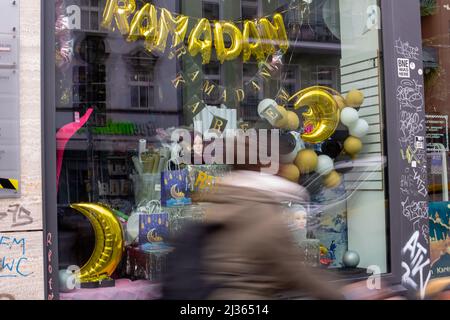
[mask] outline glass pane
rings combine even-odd
[[[245,260],[262,247],[266,258],[282,248],[276,246],[278,236],[267,230],[255,242],[245,233],[267,221],[282,219],[281,235],[294,241],[292,249],[302,259],[303,265],[316,267],[335,277],[366,277],[368,266],[377,265],[383,273],[390,273],[386,160],[384,124],[382,42],[380,26],[367,24],[367,7],[372,6],[379,15],[379,0],[323,0],[301,1],[281,0],[209,1],[137,1],[135,10],[124,10],[122,6],[131,1],[119,1],[119,6],[105,6],[105,1],[81,1],[81,30],[66,31],[72,49],[56,69],[56,121],[58,145],[58,190],[60,270],[72,265],[81,266],[83,283],[115,279],[117,295],[121,292],[120,281],[145,280],[151,286],[161,280],[172,245],[168,239],[179,234],[189,220],[209,222],[212,217],[242,228],[242,242],[222,246],[223,255]],[[123,254],[96,248],[110,258],[105,269],[85,273],[99,231],[107,239],[122,239]],[[243,133],[257,135],[257,154],[244,155],[245,167],[240,164],[226,147],[234,143],[214,144],[226,137],[238,141]],[[442,84],[432,86],[436,99],[429,106],[438,106],[447,92]],[[137,25],[131,23],[139,13],[150,18]],[[232,269],[217,270],[210,273],[234,274]],[[445,115],[445,110],[436,108],[433,115]],[[272,276],[270,269],[265,265],[257,267]],[[434,157],[436,173],[441,160]],[[263,138],[266,130],[271,134],[269,141]],[[250,248],[251,254],[243,252],[239,248]],[[268,174],[259,174],[267,169],[274,169]],[[101,288],[84,293],[88,296]],[[235,209],[240,213],[230,219]],[[248,272],[258,272],[251,266]]]
[[[448,89],[449,73],[450,67],[447,62],[450,55],[449,44],[449,34],[450,26],[446,6],[442,1],[421,1],[424,66],[425,92],[425,100],[428,158],[428,175],[429,215],[430,247],[432,278],[450,277],[450,210],[448,177],[449,165],[449,120],[450,110],[448,102],[450,98]]]

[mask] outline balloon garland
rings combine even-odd
[[[279,171],[279,175],[293,182],[299,182],[301,176],[315,173],[323,177],[323,184],[330,189],[340,186],[342,179],[341,174],[335,171],[334,160],[340,156],[355,159],[363,148],[362,138],[368,134],[369,128],[367,121],[359,117],[358,111],[364,101],[364,94],[358,90],[352,90],[344,97],[339,93],[331,88],[320,86],[315,86],[300,91],[289,99],[294,102],[294,110],[305,109],[303,113],[303,128],[301,133],[297,132],[300,126],[300,116],[295,112],[278,105],[273,99],[266,99],[261,101],[258,107],[258,113],[260,117],[266,120],[274,127],[282,130],[282,137],[290,147],[282,151],[280,158],[282,164]],[[338,139],[333,139],[340,125],[348,128],[348,133]],[[320,153],[306,146],[322,144]]]
[[[101,24],[103,28],[111,30],[115,28],[132,43],[142,38],[145,42],[145,47],[149,52],[164,54],[167,48],[168,38],[172,36],[171,49],[179,48],[186,38],[190,20],[196,20],[196,24],[187,37],[188,44],[187,49],[183,54],[189,53],[193,57],[201,53],[203,64],[209,64],[211,57],[212,48],[214,44],[218,60],[222,63],[236,59],[242,54],[243,62],[248,62],[253,55],[258,62],[264,62],[267,58],[275,53],[279,49],[285,54],[289,47],[289,41],[283,17],[280,13],[273,14],[271,21],[268,16],[256,20],[234,21],[213,21],[211,28],[211,21],[205,18],[195,18],[171,12],[165,8],[160,8],[148,3],[138,10],[135,0],[107,0],[105,7]],[[243,22],[243,31],[236,25]],[[231,46],[227,45],[226,37],[231,40]]]

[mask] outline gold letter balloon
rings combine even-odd
[[[94,230],[95,236],[95,246],[92,254],[87,263],[80,269],[80,280],[82,283],[91,282],[97,282],[109,278],[113,273],[121,260],[124,248],[123,231],[121,224],[116,217],[112,210],[100,204],[84,203],[72,204],[71,207],[86,216],[90,222]]]
[[[272,54],[276,51],[275,46],[279,47],[282,52],[286,53],[289,47],[289,42],[283,18],[281,14],[275,14],[273,18],[273,24],[267,18],[263,18],[259,20],[259,28],[261,36],[263,40],[263,48],[264,52],[268,55]]]
[[[102,25],[104,28],[111,29],[112,23],[115,18],[117,27],[122,35],[128,35],[130,32],[130,26],[128,21],[128,17],[133,14],[136,8],[135,0],[107,0],[103,14],[103,18]]]
[[[215,42],[216,52],[218,60],[222,63],[225,61],[233,60],[240,56],[242,49],[242,34],[240,30],[234,24],[227,22],[215,22]],[[231,46],[228,48],[225,47],[225,42],[224,35],[228,35],[231,40]]]
[[[160,22],[155,45],[153,49],[161,53],[164,53],[166,49],[167,41],[169,34],[173,34],[172,41],[172,47],[176,47],[184,41],[188,28],[189,18],[181,15],[175,18],[172,15],[166,8],[161,10]]]
[[[244,63],[250,60],[253,55],[257,61],[264,61],[265,58],[260,35],[257,26],[255,22],[251,21],[245,21],[244,25],[243,34],[243,61]]]
[[[191,32],[188,43],[188,50],[191,56],[195,57],[200,52],[202,56],[202,63],[207,64],[210,62],[212,49],[212,32],[209,20],[204,18],[200,20],[200,21]],[[203,40],[200,39],[203,37]]]
[[[154,5],[146,4],[134,17],[131,23],[130,32],[128,39],[128,41],[135,41],[142,37],[147,40],[153,43],[157,30],[157,13],[156,9]]]

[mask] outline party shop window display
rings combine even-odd
[[[180,232],[189,221],[203,221],[205,216],[204,198],[220,188],[220,181],[234,169],[236,156],[228,154],[227,143],[242,136],[257,137],[259,148],[268,152],[256,156],[256,160],[269,165],[270,173],[301,185],[309,192],[308,203],[281,203],[284,210],[272,214],[283,214],[306,264],[343,275],[365,275],[365,268],[375,264],[384,272],[389,272],[387,253],[386,186],[383,120],[381,41],[378,0],[278,0],[234,1],[56,0],[56,100],[59,259],[61,299],[146,299],[159,297],[159,285],[166,268],[167,257],[175,250],[168,239]]]

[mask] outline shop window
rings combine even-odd
[[[203,1],[203,16],[208,18],[212,21],[217,20],[215,21],[220,20],[220,5],[219,1],[210,0],[206,1]]]
[[[131,76],[130,82],[131,92],[131,108],[142,109],[151,109],[154,105],[154,88],[151,73],[136,72],[135,74]]]
[[[251,0],[240,1],[203,0],[175,1],[159,1],[155,8],[160,22],[162,8],[168,9],[173,17],[184,14],[188,19],[185,38],[173,44],[173,29],[156,28],[161,38],[138,33],[130,36],[126,23],[116,26],[116,20],[103,21],[104,1],[80,1],[82,12],[81,30],[72,31],[73,56],[57,67],[55,85],[58,93],[55,98],[57,136],[66,143],[58,143],[58,201],[61,268],[71,265],[84,266],[96,240],[90,223],[100,211],[110,214],[107,222],[115,225],[114,237],[121,238],[120,226],[124,228],[123,256],[117,255],[105,273],[82,277],[93,286],[101,280],[109,284],[140,280],[152,285],[161,280],[171,248],[166,239],[178,234],[188,221],[205,219],[205,207],[198,190],[208,193],[213,187],[208,179],[225,177],[233,168],[235,163],[221,164],[200,154],[211,142],[202,140],[211,128],[224,135],[235,134],[237,128],[254,129],[279,129],[280,149],[276,151],[283,164],[273,174],[300,185],[309,199],[307,203],[278,201],[279,209],[288,219],[288,229],[297,245],[299,253],[307,257],[305,263],[342,276],[366,277],[368,266],[378,266],[382,273],[390,272],[388,198],[383,90],[382,35],[379,29],[367,29],[367,2],[358,0],[269,1]],[[239,39],[232,39],[233,27],[242,30],[242,20],[255,20],[262,50],[256,49],[250,59],[244,59]],[[214,20],[229,21],[223,48],[214,35]],[[212,44],[205,39],[208,26],[199,26],[201,33],[193,34],[201,18],[208,19],[213,32]],[[269,37],[260,20],[264,17],[278,26],[278,33]],[[433,95],[431,106],[445,105],[446,90],[440,90]],[[430,56],[429,71],[437,64],[443,67],[447,59],[440,53]],[[137,10],[128,16],[128,24],[143,5],[154,1],[137,1]],[[171,136],[176,129],[185,129],[192,137]],[[432,114],[446,116],[443,107]],[[87,292],[89,296],[105,288],[98,288]],[[75,292],[61,294],[63,298],[71,298]],[[218,157],[223,150],[218,148],[213,155]],[[110,294],[121,291],[117,284]],[[184,160],[168,162],[181,155]],[[273,19],[278,12],[283,21]],[[268,197],[278,194],[269,189]],[[444,77],[445,73],[436,72],[435,76]],[[436,168],[440,160],[434,158]]]
[[[249,20],[254,19],[255,16],[258,16],[259,8],[258,9],[259,1],[260,0],[244,0],[240,3],[242,3],[242,19],[245,20]]]
[[[99,5],[99,0],[81,0],[81,29],[86,30],[99,31],[99,23],[101,15],[101,9]]]
[[[432,278],[450,277],[450,207],[449,180],[448,176],[450,159],[449,122],[450,111],[449,104],[450,99],[449,92],[449,79],[450,66],[448,62],[450,56],[449,43],[450,45],[448,13],[450,7],[443,1],[422,1],[421,3],[422,23],[422,33],[424,53],[424,76],[425,106],[419,106],[425,108],[426,118],[424,125],[426,129],[427,155],[427,170],[428,186],[423,186],[424,192],[428,191],[429,203],[428,212],[429,218],[430,254]]]
[[[208,65],[203,67],[203,75],[204,73],[203,82],[203,86],[216,86],[216,88],[220,87],[221,83],[221,64],[217,61],[213,61]],[[221,92],[220,90],[214,90],[211,92],[203,91],[203,98],[206,104],[215,105],[219,104]]]

